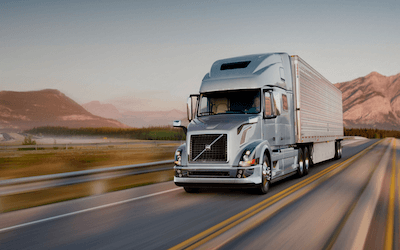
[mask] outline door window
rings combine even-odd
[[[269,92],[265,92],[265,101],[264,116],[267,117],[274,115],[272,114],[272,110],[271,93]]]
[[[276,116],[279,116],[282,112],[282,98],[280,93],[274,92],[273,95],[274,111]]]
[[[284,94],[282,94],[282,101],[283,111],[288,111],[288,105],[287,96]]]

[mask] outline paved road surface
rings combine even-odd
[[[236,215],[273,197],[294,186],[321,175],[340,163],[343,163],[378,140],[358,140],[345,145],[342,159],[318,164],[312,167],[308,176],[301,178],[290,177],[272,185],[269,193],[262,196],[239,190],[205,190],[196,194],[188,194],[182,189],[169,182],[131,189],[24,210],[0,214],[0,249],[166,249],[178,246],[189,239],[200,238],[199,234],[210,231],[212,227],[230,220]],[[226,242],[221,248],[226,249],[305,249],[338,248],[337,241],[345,242],[345,230],[352,230],[348,222],[352,220],[352,214],[360,209],[355,205],[367,188],[367,184],[374,180],[373,176],[387,151],[390,159],[384,167],[384,183],[371,222],[374,228],[367,229],[368,238],[366,248],[382,248],[387,240],[387,218],[394,218],[392,228],[393,233],[392,249],[398,249],[399,221],[398,209],[399,203],[398,185],[395,189],[395,201],[389,204],[391,184],[393,154],[396,154],[395,167],[399,169],[400,149],[400,141],[397,139],[395,151],[391,141],[387,140],[378,144],[366,154],[352,163],[342,171],[328,177],[319,184],[309,184],[284,198],[293,200],[272,213],[268,214],[268,209],[272,209],[281,203],[273,204],[244,222],[205,242],[207,244]],[[263,223],[245,229],[244,224],[252,219]],[[229,238],[232,230],[239,232],[235,237]],[[394,211],[392,216],[389,208],[393,206]],[[307,192],[302,191],[313,185]]]

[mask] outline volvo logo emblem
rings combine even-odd
[[[211,149],[211,145],[206,145],[205,148],[206,151],[210,151]]]

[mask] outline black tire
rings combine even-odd
[[[261,183],[257,190],[259,194],[265,194],[268,192],[270,184],[271,178],[271,167],[270,160],[267,154],[265,153],[264,152],[263,166],[262,164],[261,175]]]
[[[338,143],[339,142],[335,141],[335,154],[334,159],[339,159],[339,156]]]
[[[299,165],[297,169],[297,175],[299,178],[303,176],[304,174],[304,157],[303,150],[304,149],[300,148],[298,150],[298,165]]]
[[[188,193],[196,193],[200,190],[197,188],[196,188],[184,187],[184,190]]]
[[[308,147],[305,147],[304,150],[304,175],[308,175],[309,171],[310,163],[311,162],[310,157],[309,151]]]
[[[342,150],[340,141],[336,141],[335,144],[335,159],[340,159],[342,156]]]

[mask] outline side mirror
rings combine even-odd
[[[197,112],[197,105],[199,97],[199,95],[190,95],[188,99],[187,100],[187,117],[189,121],[189,122],[193,120],[194,119]]]
[[[173,127],[181,127],[182,125],[180,124],[182,124],[180,120],[175,120],[177,121],[173,121]]]
[[[176,120],[174,121],[173,122],[173,127],[179,127],[183,129],[185,134],[187,134],[187,128],[184,126],[182,124],[180,120]]]

